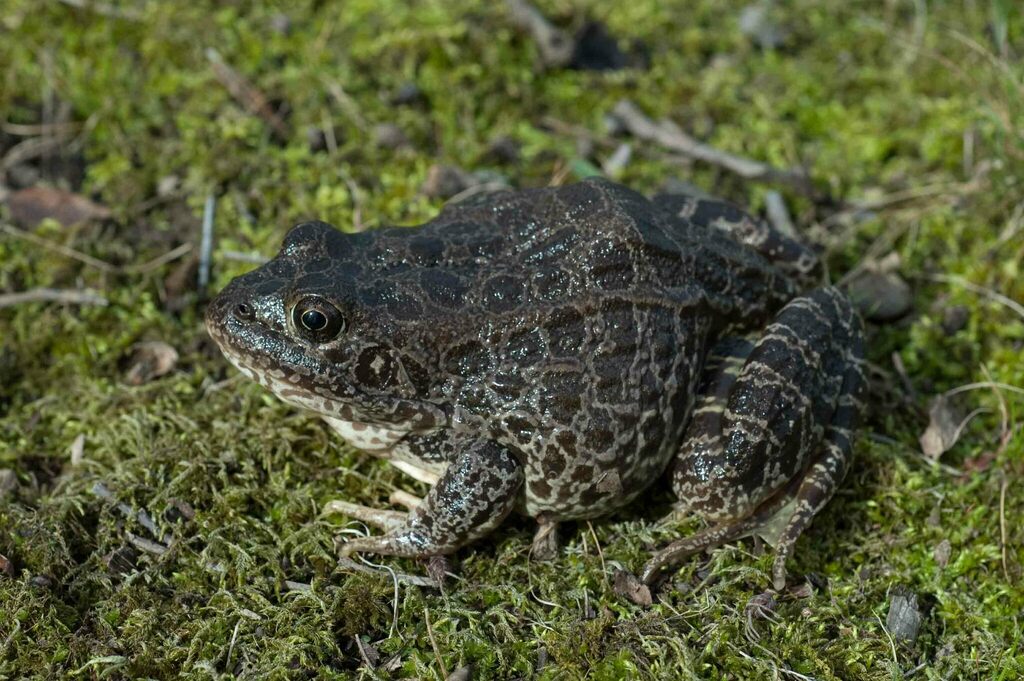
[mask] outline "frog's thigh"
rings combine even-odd
[[[411,510],[402,525],[393,529],[383,536],[353,539],[343,544],[341,551],[344,556],[358,551],[412,557],[419,557],[449,553],[491,532],[511,511],[523,482],[523,470],[513,452],[489,440],[469,440],[421,504]]]
[[[644,575],[652,578],[657,570],[689,554],[750,533],[795,498],[795,505],[779,539],[774,581],[784,583],[784,563],[800,533],[831,496],[846,471],[864,383],[861,324],[847,298],[835,288],[821,288],[786,305],[755,346],[737,340],[719,350],[724,357],[713,359],[702,399],[673,468],[673,487],[683,507],[717,523],[706,531],[668,547],[649,562]]]
[[[848,368],[861,356],[861,332],[858,320],[847,298],[833,287],[818,289],[785,305],[755,344],[736,342],[718,349],[727,359],[709,363],[715,373],[706,380],[702,397],[672,468],[672,485],[681,506],[714,522],[744,518],[803,473],[818,456],[828,426],[834,418]]]

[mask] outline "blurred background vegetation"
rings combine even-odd
[[[1013,0],[728,1],[538,2],[537,10],[571,49],[561,53],[516,22],[524,7],[488,2],[345,2],[5,0],[0,10],[0,474],[0,678],[443,678],[471,671],[473,678],[563,678],[1014,679],[1024,674],[1022,563],[1024,559],[1024,447],[1020,424],[1024,373],[1024,132],[1024,14]],[[656,526],[671,499],[664,488],[618,517],[567,527],[559,560],[546,565],[527,561],[532,528],[521,518],[456,557],[457,577],[442,590],[393,581],[393,573],[423,574],[422,564],[386,558],[381,569],[337,563],[334,540],[346,519],[320,515],[335,497],[383,507],[394,489],[424,490],[386,465],[343,446],[321,423],[286,407],[227,367],[201,328],[205,296],[276,250],[287,227],[304,218],[324,219],[346,230],[427,220],[445,200],[487,186],[565,183],[596,172],[646,192],[699,188],[763,213],[782,199],[797,230],[824,253],[833,279],[851,285],[871,318],[872,405],[847,483],[798,544],[785,593],[766,593],[771,555],[741,541],[690,561],[647,604],[616,585],[615,569],[637,570],[650,550],[700,525]],[[809,175],[814,188],[745,178],[639,135],[611,113],[623,99],[714,149]],[[201,221],[207,204],[215,208],[211,283],[199,288]]]

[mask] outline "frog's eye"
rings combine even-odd
[[[334,338],[345,329],[345,321],[343,315],[337,307],[323,298],[316,296],[308,296],[299,300],[292,308],[292,318],[295,328],[299,333],[316,342],[325,342]]]

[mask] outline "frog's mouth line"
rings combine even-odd
[[[450,421],[444,411],[433,403],[382,395],[372,395],[359,390],[328,362],[297,349],[287,336],[261,325],[243,323],[233,319],[218,321],[229,327],[226,332],[215,323],[207,323],[208,332],[229,362],[245,375],[264,387],[289,405],[335,419],[387,425],[402,423],[414,430],[424,430],[443,425]]]

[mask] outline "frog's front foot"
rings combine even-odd
[[[777,518],[781,522],[772,574],[776,590],[786,587],[786,561],[801,533],[830,498],[846,473],[852,453],[852,434],[859,416],[865,386],[862,326],[848,298],[836,288],[822,287],[787,304],[757,340],[732,339],[722,344],[709,364],[704,391],[672,470],[672,486],[681,503],[713,524],[707,530],[675,542],[653,556],[642,571],[642,578],[650,584],[666,569],[697,552],[750,534]]]
[[[382,536],[360,537],[346,541],[338,550],[342,556],[363,552],[411,557],[425,557],[450,553],[492,531],[510,513],[523,480],[522,466],[509,450],[489,440],[475,440],[467,443],[423,501],[405,515],[393,512],[384,512],[402,517],[397,524],[390,524],[394,516],[388,515],[388,532]]]
[[[557,557],[560,546],[558,528],[558,523],[540,514],[536,519],[538,523],[538,527],[532,541],[529,557],[539,561],[552,561]]]

